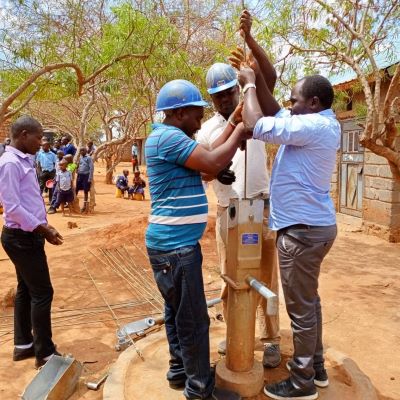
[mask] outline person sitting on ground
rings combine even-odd
[[[93,161],[91,157],[87,155],[87,151],[85,147],[79,149],[80,154],[80,158],[78,164],[78,172],[76,186],[76,195],[78,195],[79,191],[82,190],[84,191],[84,204],[82,208],[81,207],[81,212],[88,211],[88,198],[92,180],[93,180],[94,168]]]
[[[60,206],[63,216],[64,214],[64,208],[66,203],[71,204],[74,199],[74,195],[72,187],[73,181],[72,173],[69,171],[67,169],[68,162],[64,159],[59,162],[59,170],[56,176],[56,183],[58,188],[58,192],[57,199],[55,205],[55,209]],[[71,208],[73,207],[68,207],[70,216],[71,214]]]
[[[116,187],[122,192],[122,196],[124,196],[125,191],[128,191],[129,194],[128,188],[129,190],[129,185],[128,181],[129,171],[127,170],[123,170],[123,175],[119,175],[117,178],[116,183]]]
[[[133,185],[129,187],[128,192],[128,198],[132,198],[133,200],[133,194],[138,194],[142,195],[143,201],[145,197],[144,190],[146,186],[146,182],[142,179],[140,175],[140,171],[135,171],[134,175],[133,184]]]

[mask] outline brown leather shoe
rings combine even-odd
[[[35,363],[35,368],[38,369],[47,363],[51,358],[50,358],[47,360],[46,360],[43,358],[36,358]],[[62,354],[55,350],[53,354],[53,355],[62,356]]]
[[[14,346],[13,357],[13,361],[19,361],[34,357],[35,356],[33,344],[31,347],[26,349],[22,349],[15,347]]]

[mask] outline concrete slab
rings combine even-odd
[[[158,332],[150,335],[137,343],[144,357],[144,361],[138,356],[134,348],[130,347],[122,353],[110,371],[110,375],[104,386],[103,395],[103,400],[135,400],[139,399],[154,400],[184,400],[183,392],[170,389],[167,383],[165,376],[168,366],[169,357],[167,343],[164,328]],[[378,400],[377,394],[370,380],[358,367],[354,362],[343,354],[332,349],[328,349],[326,356],[326,362],[330,383],[329,388],[319,389],[319,400]],[[283,331],[281,344],[282,354],[282,364],[274,370],[265,369],[265,381],[268,383],[286,378],[288,373],[285,367],[286,361],[290,358],[292,350],[291,335],[289,331]],[[210,334],[211,352],[211,360],[217,362],[220,358],[216,351],[217,345],[225,337],[225,323],[214,321],[211,326]],[[262,345],[257,342],[255,356],[260,361],[262,357]],[[250,400],[264,400],[268,398],[262,393]]]

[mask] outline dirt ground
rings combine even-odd
[[[71,399],[102,399],[101,391],[87,391],[83,382],[99,377],[121,353],[115,351],[117,325],[98,290],[112,307],[120,323],[126,323],[158,311],[139,304],[139,297],[126,282],[104,264],[104,250],[109,249],[120,249],[118,254],[143,272],[143,276],[150,276],[151,272],[144,252],[144,235],[150,204],[148,198],[142,202],[115,198],[115,190],[113,186],[103,184],[104,168],[96,165],[96,208],[94,214],[81,216],[64,217],[59,213],[49,216],[49,223],[55,226],[64,237],[64,245],[57,247],[45,245],[55,292],[52,311],[54,340],[60,352],[73,354],[79,361],[84,362],[84,371],[79,390]],[[400,244],[391,244],[377,238],[356,232],[350,226],[340,225],[338,238],[323,265],[320,280],[320,293],[323,305],[325,345],[348,355],[371,380],[383,400],[400,400],[400,313],[399,309],[400,297]],[[0,400],[17,399],[36,373],[33,359],[17,362],[12,362],[12,308],[7,307],[7,294],[16,284],[14,269],[1,247],[0,252],[0,269],[2,280],[0,288]],[[217,297],[219,283],[214,229],[216,204],[214,195],[209,190],[210,213],[209,224],[202,242],[204,261],[204,276],[208,297]],[[281,328],[286,331],[291,326],[281,303]],[[67,222],[75,222],[77,227],[69,230]],[[117,169],[120,173],[126,165],[122,165]],[[90,279],[87,268],[93,277],[94,282]]]

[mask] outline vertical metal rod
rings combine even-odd
[[[244,168],[244,199],[247,199],[247,143],[245,143],[245,150],[244,148],[245,155],[244,153],[245,158],[244,163],[245,163]],[[244,59],[246,62],[246,41],[244,36],[243,38],[243,49]],[[241,0],[242,8],[244,10],[246,9],[244,0]]]

